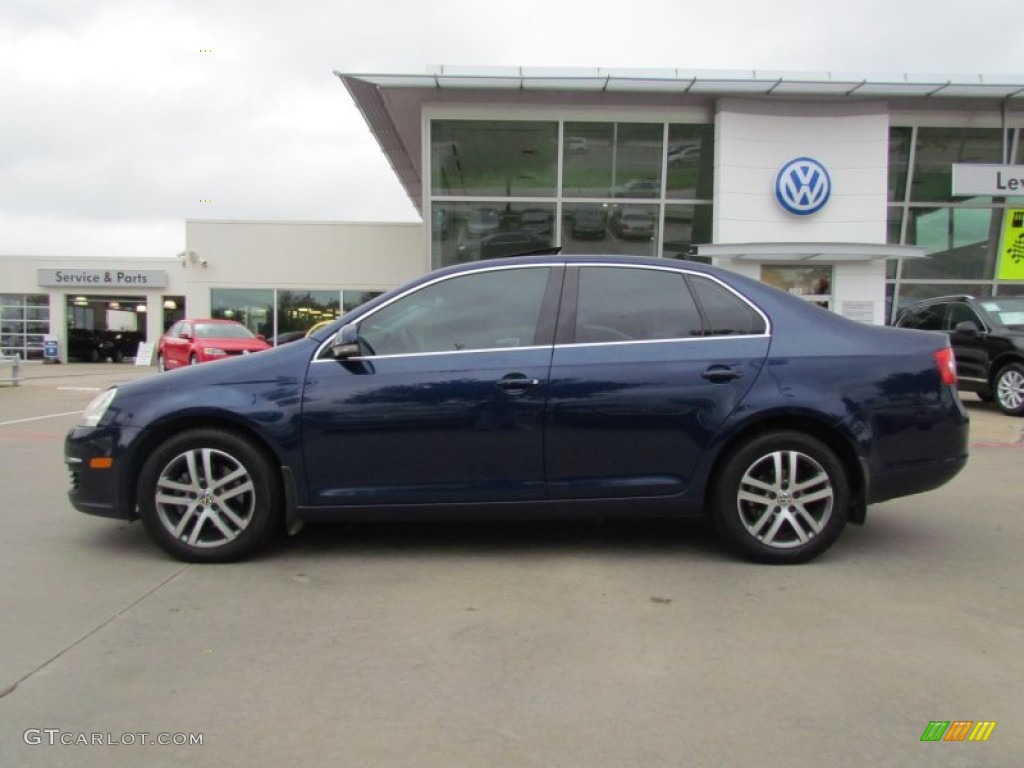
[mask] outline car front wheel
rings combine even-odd
[[[1004,413],[1015,416],[1024,415],[1024,365],[1017,363],[1011,363],[1000,370],[996,377],[994,390],[996,403]]]
[[[749,559],[768,564],[794,564],[811,560],[829,548],[839,536],[847,520],[850,492],[845,468],[832,450],[820,440],[800,432],[780,430],[765,433],[737,446],[725,459],[715,479],[711,510],[716,528],[730,546]]]
[[[207,428],[187,430],[168,439],[155,450],[144,464],[139,481],[139,504],[140,516],[148,532],[162,548],[177,558],[189,562],[229,562],[249,557],[268,543],[281,527],[280,492],[275,465],[264,453],[233,432],[220,429]]]

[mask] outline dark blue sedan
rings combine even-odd
[[[148,377],[105,391],[66,437],[65,460],[72,474],[71,503],[82,512],[142,522],[161,548],[188,562],[222,562],[250,556],[283,530],[295,533],[304,521],[511,517],[710,516],[724,539],[743,556],[771,564],[804,562],[828,549],[848,522],[863,523],[868,504],[938,488],[957,474],[966,463],[968,417],[957,396],[955,362],[944,334],[858,324],[761,283],[727,271],[688,262],[625,258],[548,256],[485,261],[434,272],[369,302],[308,338],[255,355]]]

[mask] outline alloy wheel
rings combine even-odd
[[[793,450],[780,450],[768,454],[756,460],[742,476],[736,502],[741,522],[749,534],[766,546],[782,549],[797,547],[805,544],[824,530],[832,514],[835,493],[829,475],[819,462],[807,454]]]
[[[256,510],[257,499],[253,480],[243,464],[226,452],[212,448],[197,448],[182,453],[171,460],[160,473],[156,485],[155,504],[159,522],[173,538],[191,547],[202,548],[214,548],[224,546],[237,538],[249,525]]]

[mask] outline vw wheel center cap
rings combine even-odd
[[[823,208],[831,195],[831,180],[827,170],[819,161],[808,157],[801,157],[791,160],[782,166],[775,179],[775,194],[780,205],[794,215],[807,215],[815,213]]]

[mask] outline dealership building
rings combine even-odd
[[[708,262],[747,274],[864,323],[889,323],[899,308],[919,298],[964,293],[979,296],[1024,294],[1024,76],[856,76],[831,73],[693,72],[680,70],[492,69],[442,67],[424,74],[336,74],[361,112],[423,223],[186,221],[186,250],[157,259],[0,256],[3,353],[42,360],[46,336],[60,359],[91,359],[98,353],[88,344],[101,334],[153,341],[174,320],[187,315],[235,318],[269,338],[310,326],[432,268],[552,246],[570,254],[617,253]]]

